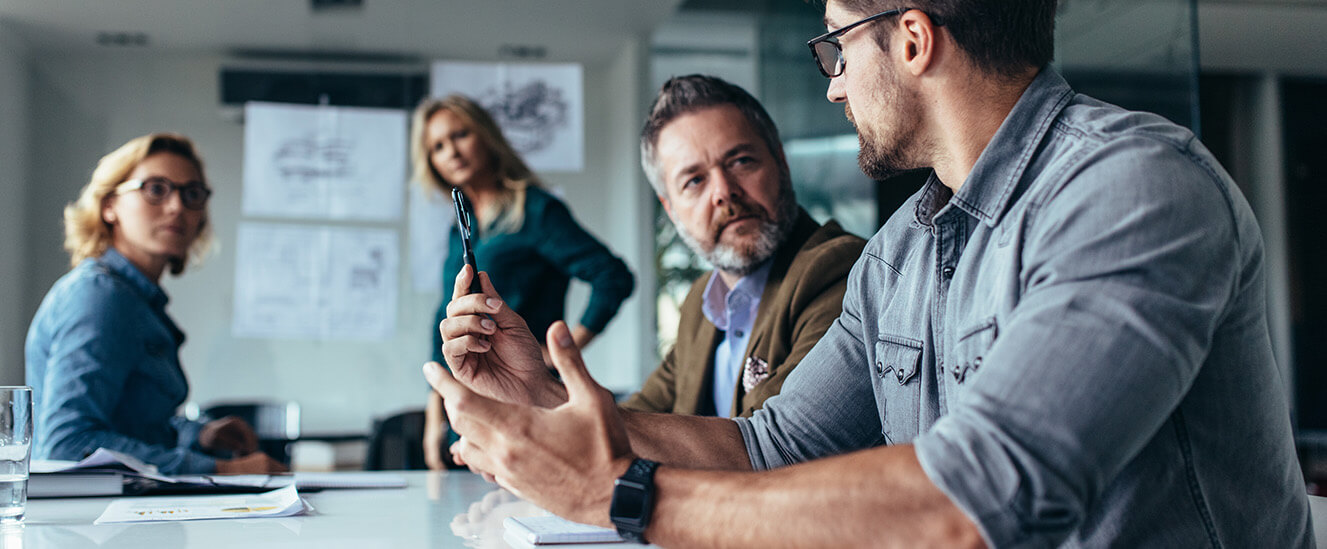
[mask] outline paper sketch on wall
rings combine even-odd
[[[236,337],[331,340],[384,340],[394,335],[397,312],[399,248],[396,230],[241,222],[238,229],[232,334]]]
[[[581,66],[577,64],[525,64],[503,63],[437,62],[432,67],[431,94],[438,98],[455,92],[469,96],[486,108],[503,130],[504,135],[534,171],[578,172],[584,169],[584,107]]]
[[[400,110],[248,103],[245,112],[245,136],[243,213],[247,216],[350,220],[395,221],[401,216],[406,169],[407,114]]]

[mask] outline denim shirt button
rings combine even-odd
[[[901,383],[905,375],[904,371],[901,369],[895,369],[897,379],[898,379]]]
[[[882,361],[877,360],[875,364],[878,377],[879,376],[884,376],[885,369]]]
[[[944,279],[951,279],[956,269],[952,266],[943,266],[941,273]]]
[[[983,357],[979,356],[974,359],[974,360],[972,364],[972,368],[975,370],[980,368],[982,364],[982,358]]]

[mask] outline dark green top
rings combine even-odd
[[[624,262],[576,222],[565,204],[544,190],[531,186],[526,190],[524,220],[520,229],[514,233],[485,234],[476,229],[473,243],[478,269],[488,273],[496,289],[510,307],[524,318],[535,337],[542,343],[551,323],[565,318],[565,299],[571,276],[585,281],[591,285],[591,296],[579,324],[592,331],[601,332],[633,290],[634,278]],[[443,272],[442,288],[444,299],[438,310],[432,327],[434,360],[443,363],[438,325],[446,316],[446,304],[452,296],[455,278],[463,267],[462,249],[459,229],[453,225]]]

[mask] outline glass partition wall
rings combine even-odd
[[[714,74],[744,87],[763,102],[781,131],[799,203],[819,222],[833,217],[849,231],[869,239],[894,210],[924,182],[925,174],[906,174],[890,181],[872,181],[858,170],[856,159],[858,145],[855,132],[844,116],[843,107],[825,100],[827,82],[815,68],[805,41],[824,32],[822,5],[802,0],[687,0],[672,19],[655,32],[650,58],[653,91],[671,76],[698,73]],[[1192,0],[1062,0],[1057,25],[1057,67],[1079,91],[1128,108],[1154,111],[1187,126],[1196,127],[1197,99],[1196,3]],[[694,279],[710,267],[683,245],[661,207],[656,213],[656,243],[658,348],[661,355],[674,343],[679,308]]]

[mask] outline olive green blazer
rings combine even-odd
[[[799,208],[799,218],[788,240],[775,254],[742,364],[763,361],[769,374],[747,391],[740,374],[730,415],[748,417],[770,397],[778,393],[786,377],[823,335],[841,312],[848,274],[864,247],[866,241],[846,232],[833,220],[821,227]],[[714,353],[723,335],[702,313],[703,292],[713,272],[709,272],[695,280],[682,306],[676,342],[657,369],[646,379],[641,390],[622,404],[626,408],[640,411],[700,415],[715,415],[712,391]]]

